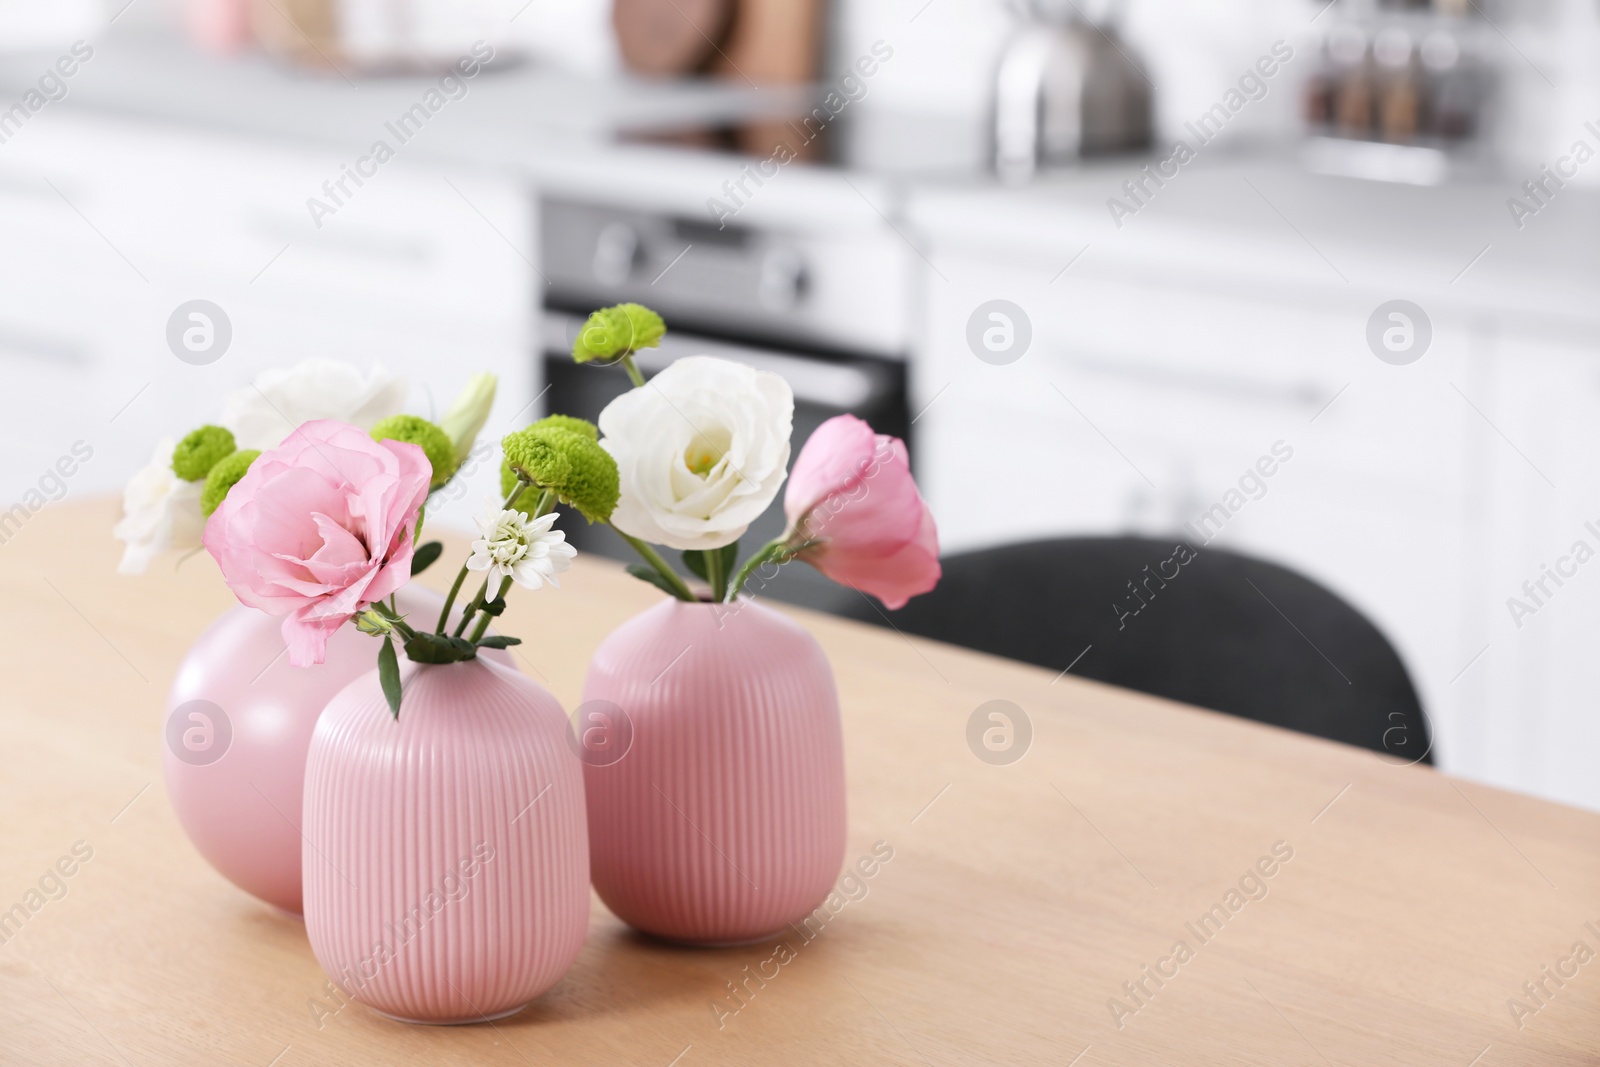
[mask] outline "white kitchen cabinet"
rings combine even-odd
[[[472,371],[485,368],[501,377],[501,402],[489,432],[501,431],[534,394],[532,346],[537,280],[530,262],[536,244],[531,198],[512,177],[444,169],[402,156],[383,166],[339,211],[315,227],[305,202],[354,155],[92,117],[62,109],[40,115],[0,155],[0,419],[21,432],[0,466],[0,500],[16,501],[74,441],[86,440],[96,453],[70,481],[71,494],[118,489],[162,435],[178,435],[218,414],[224,393],[247,384],[261,370],[320,355],[364,366],[377,360],[411,380],[411,411],[439,414]],[[232,321],[232,347],[215,363],[197,367],[178,360],[166,345],[167,320],[180,303],[197,298],[215,301]],[[432,517],[460,523],[497,489],[497,473],[485,465],[466,490]]]
[[[1471,685],[1451,683],[1483,644],[1479,558],[1492,509],[1485,467],[1499,438],[1474,407],[1494,404],[1492,343],[1484,326],[1456,309],[1435,308],[1432,347],[1420,362],[1397,367],[1378,360],[1364,342],[1367,317],[1391,294],[1328,279],[1327,285],[1271,285],[1272,263],[1254,277],[1087,255],[1063,276],[1057,273],[1082,243],[1053,251],[997,254],[970,244],[941,248],[934,238],[914,387],[916,466],[950,551],[1036,537],[1127,533],[1203,540],[1287,565],[1331,587],[1387,633],[1412,673],[1435,728],[1438,759],[1449,769],[1494,778],[1482,741],[1483,722]],[[1032,325],[1032,344],[1017,362],[998,367],[976,358],[967,341],[969,315],[995,298],[1019,304]],[[1189,526],[1240,485],[1246,502],[1220,526]],[[1530,773],[1513,776],[1510,784],[1550,794],[1557,783]],[[1248,472],[1276,449],[1275,472],[1258,485]]]
[[[1519,788],[1536,782],[1541,793],[1600,809],[1600,656],[1595,651],[1600,622],[1600,366],[1592,349],[1503,329],[1494,337],[1494,378],[1487,411],[1501,431],[1486,454],[1486,472],[1494,487],[1494,504],[1481,551],[1473,553],[1482,658],[1462,679],[1470,684],[1473,748],[1468,755],[1476,775]]]

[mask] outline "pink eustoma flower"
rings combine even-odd
[[[303,424],[278,447],[259,456],[207,522],[202,541],[219,566],[227,583],[241,602],[283,619],[282,629],[291,665],[308,666],[322,662],[330,634],[372,602],[388,597],[410,579],[414,529],[429,488],[432,468],[419,446],[391,440],[375,442],[366,431],[338,421],[320,420]]]
[[[901,608],[910,597],[933,589],[941,574],[935,522],[911,475],[906,448],[900,439],[875,433],[867,423],[849,414],[827,419],[805,442],[786,485],[785,510],[792,530],[817,543],[798,554],[832,580],[878,597],[891,609]]]

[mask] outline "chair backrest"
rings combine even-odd
[[[1016,544],[946,557],[939,587],[887,616],[904,631],[1122,686],[1382,752],[1398,762],[1432,762],[1431,732],[1404,664],[1383,634],[1359,612],[1328,589],[1284,567],[1220,549],[1172,541],[1118,537],[1059,539]],[[862,602],[847,611],[854,618],[884,624],[884,615]]]

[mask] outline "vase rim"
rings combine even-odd
[[[746,593],[739,593],[733,601],[715,601],[710,598],[710,593],[697,593],[695,601],[686,601],[676,597],[666,597],[667,600],[687,608],[694,607],[727,607],[739,603],[755,603],[757,599]]]

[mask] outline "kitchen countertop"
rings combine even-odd
[[[180,123],[195,128],[365,149],[375,128],[410,107],[429,88],[437,85],[439,75],[345,76],[333,70],[292,68],[252,50],[230,58],[207,55],[156,27],[138,24],[113,28],[93,41],[94,54],[68,82],[68,97],[50,107],[88,108],[133,119]],[[450,123],[430,125],[415,151],[461,161],[509,164],[529,147],[602,138],[621,122],[651,125],[698,117],[746,114],[783,101],[783,91],[760,92],[714,81],[653,82],[579,77],[503,51],[470,80],[466,97],[449,102]],[[31,86],[55,58],[53,53],[9,56],[0,61],[0,98],[14,98]]]
[[[1570,186],[1519,230],[1504,203],[1517,189],[1510,178],[1426,187],[1308,174],[1283,153],[1216,153],[1196,159],[1138,206],[1128,199],[1121,184],[1140,175],[1141,159],[1099,161],[1022,186],[923,185],[910,198],[906,220],[932,250],[961,252],[1003,262],[1036,262],[1049,280],[1081,251],[1084,255],[1071,271],[1097,271],[1152,283],[1171,278],[1286,300],[1349,301],[1364,312],[1381,300],[1401,297],[1419,302],[1432,313],[1452,312],[1469,318],[1496,314],[1502,324],[1590,342],[1600,315],[1593,293],[1600,277],[1600,190]],[[1107,203],[1114,196],[1138,209],[1115,220]]]
[[[660,129],[791,111],[807,91],[781,88],[761,89],[708,80],[653,81],[579,76],[505,53],[469,81],[466,96],[452,99],[403,150],[407,163],[496,170],[538,188],[564,189],[592,196],[623,192],[634,206],[660,205],[699,213],[724,180],[737,177],[743,159],[618,142],[622,131]],[[95,54],[68,82],[69,94],[30,122],[47,122],[53,109],[96,117],[173,126],[206,134],[262,140],[326,153],[333,159],[352,160],[367,152],[376,138],[395,139],[384,127],[438,84],[438,75],[343,76],[331,70],[291,69],[254,52],[226,59],[209,56],[150,26],[115,27],[94,42]],[[760,198],[745,218],[823,222],[845,228],[883,222],[869,202],[830,175],[815,171],[788,177]],[[0,102],[20,98],[55,58],[51,55],[10,56],[0,61]],[[880,203],[890,199],[871,177],[856,184]]]
[[[773,956],[774,944],[712,950],[681,948],[632,935],[596,901],[587,943],[571,973],[525,1012],[490,1026],[406,1027],[354,1005],[323,1021],[310,1006],[324,985],[300,923],[253,900],[213,873],[186,842],[162,788],[159,753],[164,695],[187,644],[231,600],[206,557],[135,580],[114,576],[111,499],[49,504],[0,550],[0,664],[9,683],[0,711],[0,813],[8,832],[0,860],[0,908],[10,909],[76,841],[93,850],[58,898],[44,901],[0,948],[0,1061],[33,1064],[248,1064],[799,1063],[1180,1063],[1580,1064],[1600,1057],[1600,987],[1587,973],[1558,987],[1540,969],[1571,969],[1574,943],[1600,947],[1600,816],[1398,765],[1366,752],[881,630],[795,611],[829,654],[839,680],[847,755],[850,858],[886,841],[894,859],[733,1016],[713,1010],[731,983]],[[503,629],[525,637],[523,667],[570,706],[578,698],[587,655],[604,634],[659,596],[609,563],[583,559],[557,590],[513,599]],[[1020,761],[996,767],[968,751],[968,717],[995,698],[1015,702],[1032,721],[1032,743]],[[1191,929],[1214,906],[1223,909],[1222,933]],[[1522,984],[1542,979],[1549,995],[1533,999]]]
[[[1426,188],[1310,174],[1285,151],[1210,146],[1118,227],[1106,205],[1145,160],[1120,158],[1059,170],[1022,186],[1008,186],[968,169],[897,167],[874,124],[903,127],[893,116],[859,109],[862,144],[879,158],[863,172],[793,166],[752,200],[743,221],[850,229],[892,218],[923,249],[967,249],[1058,264],[1089,244],[1085,265],[1124,263],[1144,270],[1219,271],[1270,286],[1288,282],[1331,291],[1352,285],[1379,292],[1471,310],[1490,300],[1510,314],[1582,333],[1592,328],[1600,311],[1589,297],[1600,274],[1600,191],[1574,183],[1518,230],[1505,204],[1522,180],[1509,174]],[[618,130],[661,128],[780,112],[804,94],[714,82],[587,78],[508,58],[468,83],[471,89],[406,149],[409,158],[504,171],[536,187],[626,198],[630,203],[696,214],[745,161],[731,156],[617,143]],[[68,99],[51,107],[310,145],[354,158],[436,79],[421,76],[344,79],[334,72],[291,71],[256,54],[226,60],[207,57],[146,25],[117,27],[96,43],[96,55],[70,82]],[[38,77],[48,57],[11,57],[0,63],[0,99],[15,97]],[[953,123],[944,134],[965,146],[943,155],[971,156],[972,127]],[[939,134],[914,133],[924,143]]]

